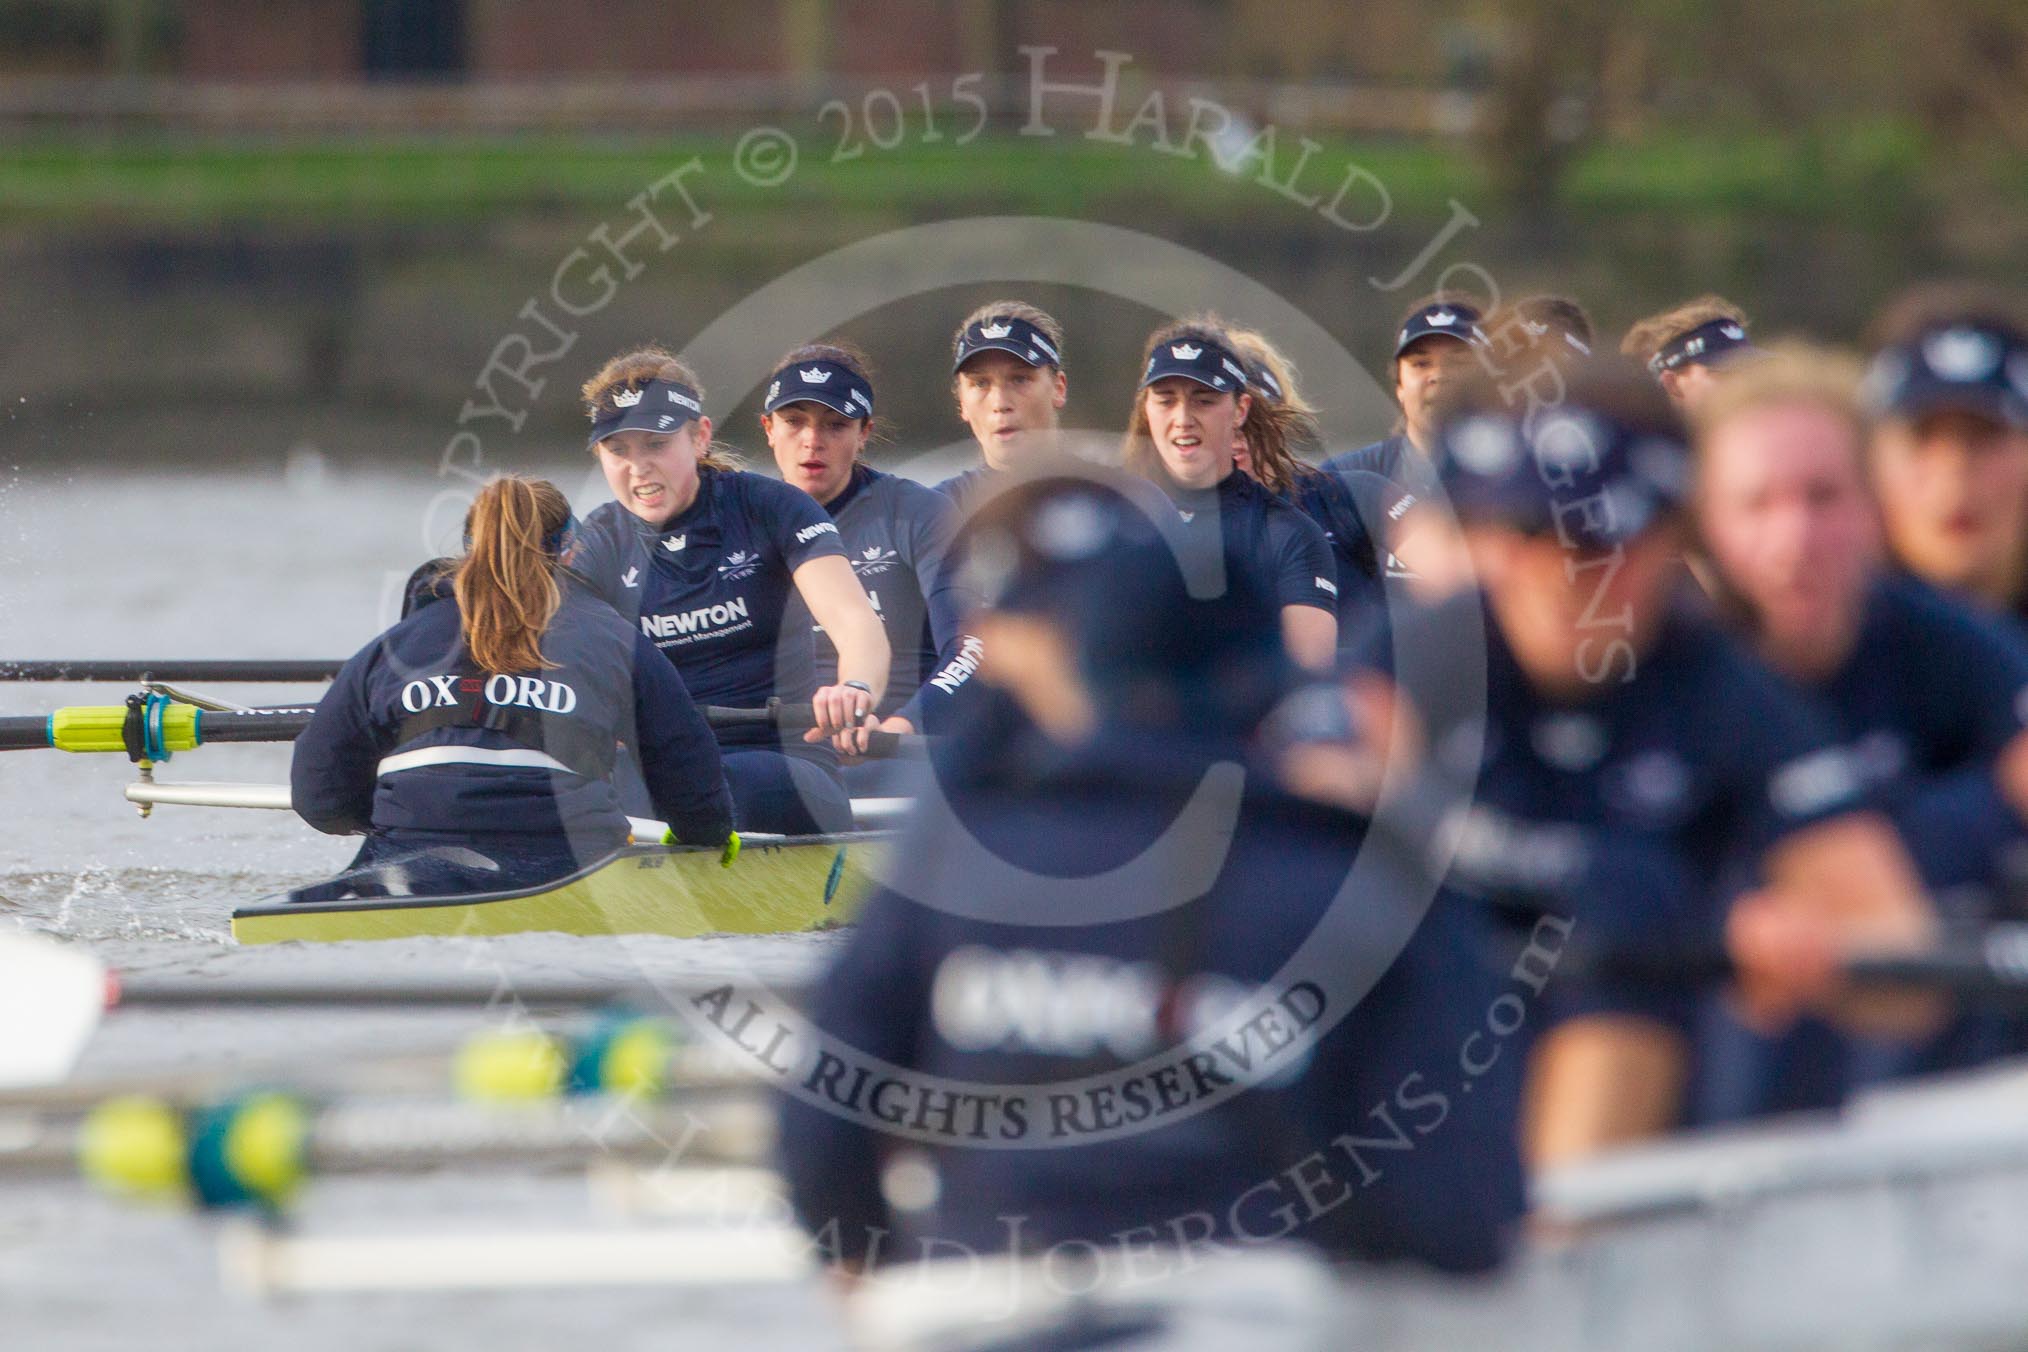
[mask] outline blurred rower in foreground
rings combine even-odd
[[[345,663],[292,750],[291,799],[296,812],[322,832],[368,836],[345,876],[291,895],[294,900],[505,890],[550,881],[601,859],[628,842],[630,827],[612,780],[616,742],[633,747],[651,802],[683,844],[723,845],[732,830],[732,809],[715,740],[676,672],[648,641],[569,571],[578,529],[563,494],[551,483],[506,476],[482,488],[466,519],[467,552],[443,573],[444,598],[416,610]]]
[[[1621,352],[1644,364],[1676,406],[1687,415],[1694,414],[1705,397],[1717,386],[1726,367],[1756,350],[1747,336],[1747,318],[1740,308],[1716,294],[1708,294],[1635,322],[1622,339]]]
[[[1761,656],[1826,706],[1864,781],[1900,831],[1947,920],[1971,925],[1991,920],[2006,881],[2005,857],[2022,840],[2028,809],[2028,645],[2001,623],[1908,578],[1885,575],[1879,515],[1866,478],[1867,423],[1858,403],[1858,368],[1812,349],[1778,349],[1715,386],[1698,408],[1699,530],[1737,617]],[[1935,1041],[1915,1047],[1854,1043],[1815,1020],[1778,1039],[1760,1038],[1716,1010],[1708,1011],[1700,1077],[1701,1118],[1834,1106],[1849,1090],[1885,1075],[1966,1065],[2001,1053],[2006,1023],[1996,1017],[1966,1016]]]
[[[1162,487],[1187,530],[1220,542],[1224,573],[1279,604],[1284,641],[1295,662],[1314,671],[1329,671],[1337,648],[1339,591],[1334,560],[1323,529],[1301,510],[1237,467],[1237,449],[1249,445],[1243,428],[1256,409],[1247,370],[1223,324],[1209,315],[1163,325],[1148,338],[1122,455],[1124,466]]]
[[[2005,300],[1953,288],[1924,288],[1892,305],[1874,326],[1880,346],[1867,375],[1866,395],[1878,418],[1871,462],[1890,549],[1899,565],[1933,585],[1987,608],[2028,620],[2028,325]]]
[[[1438,794],[1429,810],[1453,813],[1450,885],[1531,918],[1550,917],[1580,949],[1688,956],[1722,941],[1737,967],[1740,996],[1756,1018],[1776,1025],[1808,1009],[1873,1020],[1883,1028],[1926,1028],[1928,1005],[1849,1000],[1837,981],[1839,959],[1851,950],[1916,945],[1929,935],[1932,917],[1893,828],[1871,810],[1833,728],[1721,632],[1677,606],[1688,468],[1680,425],[1658,387],[1635,369],[1594,361],[1571,370],[1565,402],[1526,417],[1485,386],[1441,430],[1445,483],[1483,589],[1397,619],[1394,648],[1371,654],[1376,667],[1413,653],[1420,676],[1399,673],[1399,691],[1421,725],[1429,762],[1417,793]],[[1525,1153],[1538,1165],[1558,1162],[1668,1129],[1679,1116],[1692,1002],[1688,989],[1573,972],[1553,976],[1531,1016]],[[1725,905],[1736,884],[1753,888]]]
[[[988,703],[937,755],[950,812],[923,815],[899,847],[892,886],[872,896],[815,998],[812,1019],[833,1041],[782,1113],[781,1162],[799,1218],[845,1273],[874,1273],[851,1302],[862,1347],[1329,1347],[1330,1284],[1318,1256],[1479,1272],[1499,1262],[1522,1201],[1513,1131],[1516,1083],[1481,1018],[1501,989],[1486,965],[1482,915],[1433,891],[1406,856],[1364,841],[1360,817],[1285,792],[1277,774],[1302,747],[1345,736],[1336,688],[1301,689],[1281,649],[1276,605],[1241,577],[1215,598],[1193,601],[1183,580],[1217,541],[1175,528],[1169,506],[1136,480],[1056,479],[1015,487],[986,508],[960,540],[994,609],[982,615]],[[1462,1074],[1460,1046],[1482,1054]]]

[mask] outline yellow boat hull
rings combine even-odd
[[[721,867],[717,850],[655,846],[632,846],[575,874],[537,888],[465,896],[356,899],[331,902],[265,902],[240,909],[232,916],[232,932],[238,943],[333,942],[554,932],[581,935],[656,934],[680,937],[798,932],[849,922],[871,885],[870,868],[889,833],[861,833],[746,845],[735,865]]]

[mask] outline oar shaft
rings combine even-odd
[[[48,659],[0,661],[0,681],[39,682],[93,682],[196,681],[262,683],[322,682],[331,679],[342,664],[342,659],[207,660]]]
[[[290,742],[307,727],[314,710],[310,706],[235,710],[201,709],[175,702],[163,702],[158,731],[162,750],[173,753],[206,744]],[[129,711],[120,705],[65,707],[50,715],[0,716],[0,751],[50,748],[74,752],[122,752],[128,749],[123,730],[128,726]],[[707,723],[715,727],[761,725],[791,732],[807,730],[813,723],[810,705],[774,705],[753,709],[701,706]],[[868,754],[876,758],[890,757],[923,744],[919,736],[872,731],[868,738]]]
[[[518,1105],[512,1110],[451,1102],[354,1100],[309,1108],[299,1167],[304,1176],[417,1173],[485,1164],[529,1168],[580,1168],[596,1160],[616,1158],[650,1164],[675,1160],[751,1163],[764,1159],[771,1130],[771,1113],[764,1104],[733,1096],[665,1103],[638,1101],[623,1110],[601,1098]],[[75,1175],[91,1121],[29,1113],[0,1120],[0,1180]]]
[[[2028,925],[2002,922],[1964,936],[1948,938],[1933,949],[1911,953],[1866,955],[1847,960],[1842,976],[1853,988],[1921,990],[1997,1006],[2028,1009]],[[1646,949],[1579,951],[1565,965],[1574,973],[1660,987],[1700,987],[1718,985],[1736,977],[1736,966],[1724,949],[1688,947],[1670,950]]]
[[[625,981],[463,981],[422,984],[214,981],[136,977],[118,978],[118,1004],[123,1007],[441,1007],[481,1011],[500,1006],[529,1008],[595,1006],[659,999],[653,987],[637,979]]]

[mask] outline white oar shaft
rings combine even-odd
[[[189,782],[179,783],[137,782],[125,786],[124,795],[130,802],[149,806],[170,805],[282,810],[292,809],[289,786],[280,784],[220,782]],[[629,817],[629,827],[638,842],[660,842],[668,829],[664,822]]]
[[[394,1236],[291,1237],[250,1224],[231,1227],[220,1237],[221,1278],[229,1287],[251,1295],[349,1291],[477,1290],[652,1285],[780,1284],[801,1281],[813,1271],[808,1241],[787,1225],[732,1228],[671,1227],[624,1231],[556,1231],[444,1233]]]
[[[291,810],[289,786],[281,784],[211,782],[166,783],[137,782],[125,786],[124,795],[128,801],[145,806],[169,805]]]
[[[188,782],[178,783],[138,782],[125,785],[124,795],[128,801],[145,806],[168,805],[287,810],[291,807],[288,785],[277,784],[224,782]],[[864,830],[897,826],[912,805],[913,800],[902,796],[852,799],[855,822]],[[664,824],[646,819],[629,818],[636,840],[660,841],[667,828]],[[750,841],[760,837],[745,836]]]

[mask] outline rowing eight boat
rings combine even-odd
[[[234,911],[232,933],[242,945],[288,941],[333,942],[437,936],[487,936],[539,931],[584,935],[651,934],[679,936],[800,932],[848,922],[866,891],[879,850],[892,832],[864,832],[839,835],[784,838],[747,844],[733,867],[722,867],[718,849],[633,845],[557,881],[519,890],[449,896],[408,896],[316,902],[265,901]]]

